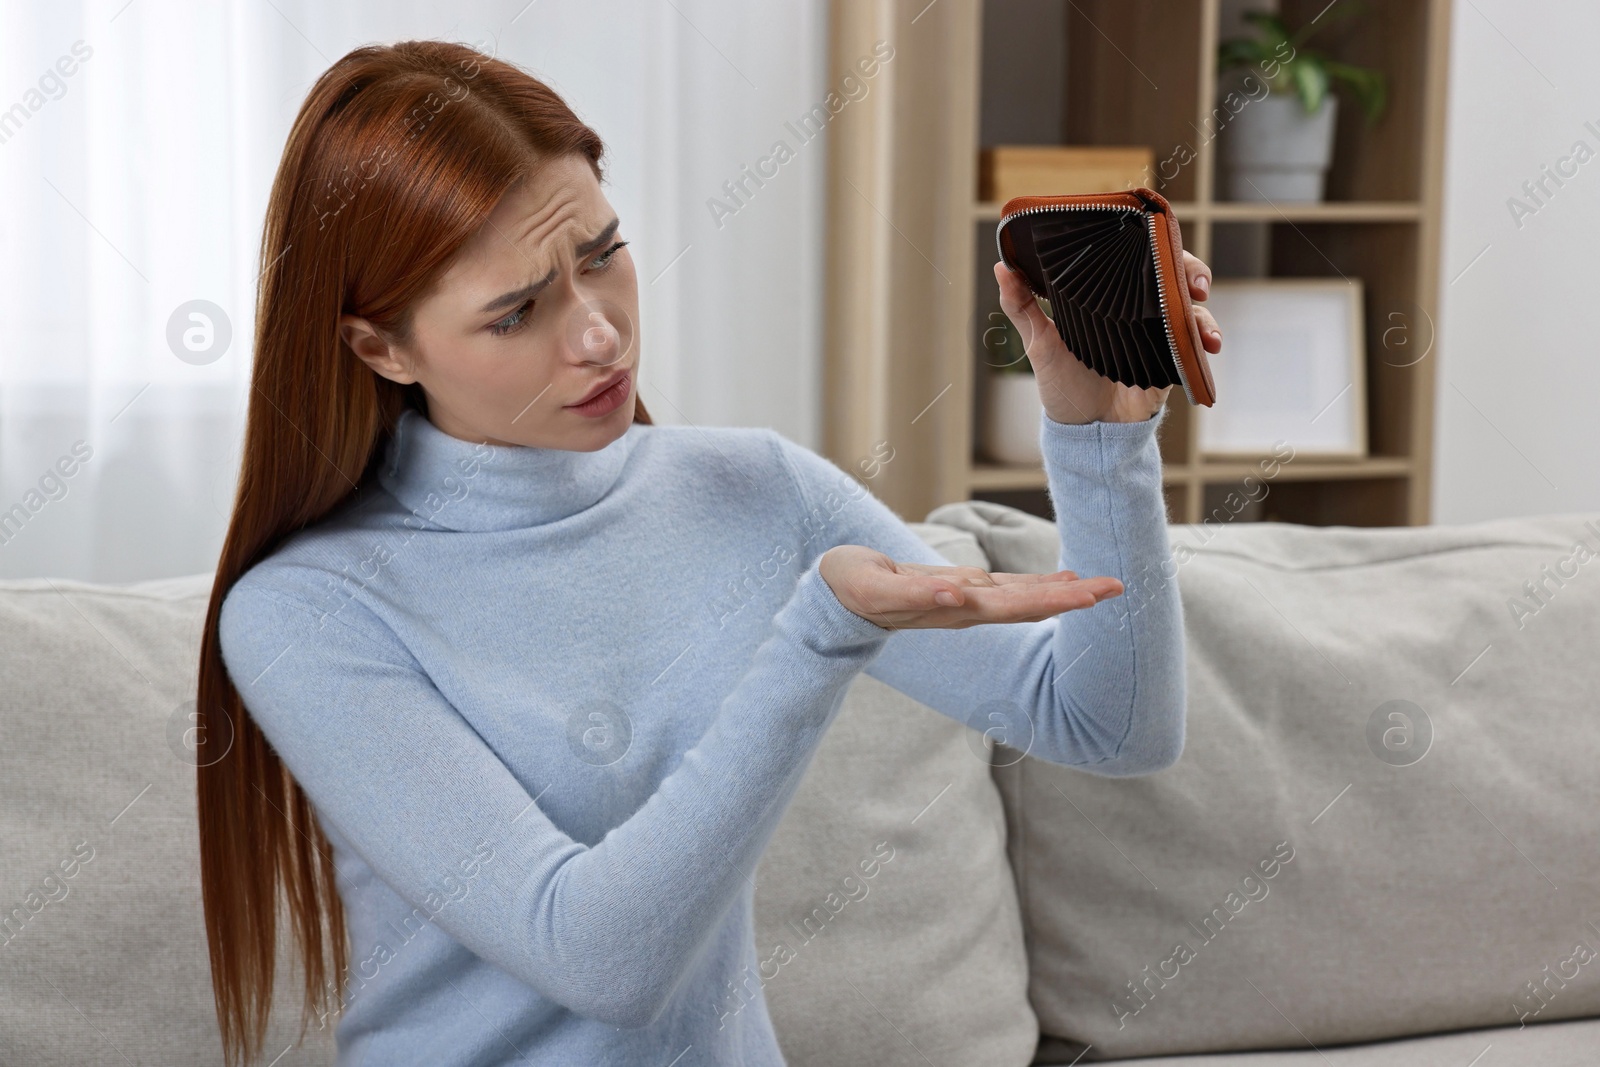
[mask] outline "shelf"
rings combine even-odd
[[[1313,481],[1405,477],[1412,475],[1414,464],[1406,457],[1373,456],[1361,459],[1345,460],[1292,460],[1280,463],[1272,481]],[[968,486],[971,491],[1006,491],[1047,488],[1047,477],[1042,467],[976,462],[969,467]],[[1251,475],[1263,478],[1258,460],[1201,459],[1198,464],[1164,464],[1162,473],[1165,484],[1183,483],[1197,477],[1202,482],[1237,481]]]
[[[1219,201],[1200,209],[1206,218],[1220,222],[1248,221],[1371,222],[1416,222],[1422,219],[1422,205],[1416,202],[1352,201],[1343,202],[1333,201],[1314,203]]]
[[[1047,479],[1043,467],[977,462],[970,467],[968,482],[972,490],[1000,491],[1042,489],[1047,488]],[[1188,477],[1185,468],[1176,466],[1163,469],[1163,481],[1170,483],[1186,481]]]
[[[1270,480],[1277,481],[1286,480],[1305,481],[1409,476],[1413,471],[1413,463],[1408,457],[1371,456],[1366,458],[1347,460],[1298,460],[1280,461],[1278,471]],[[1259,462],[1246,459],[1233,460],[1203,458],[1198,465],[1198,474],[1204,481],[1236,480],[1248,475],[1262,477]]]
[[[976,222],[998,222],[1001,216],[1002,203],[995,201],[974,201],[972,219]],[[1197,217],[1199,205],[1193,203],[1172,201],[1171,206],[1182,222]]]
[[[1423,212],[1421,203],[1401,201],[1249,202],[1241,201],[1220,201],[1212,203],[1173,202],[1171,206],[1181,222],[1246,222],[1253,221],[1276,222],[1416,222],[1421,220]],[[1001,216],[1001,202],[978,201],[973,203],[973,220],[977,222],[998,222]]]
[[[989,463],[974,463],[970,469],[968,483],[972,491],[991,490],[1045,489],[1048,484],[1043,467],[1024,466]]]

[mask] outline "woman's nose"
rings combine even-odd
[[[581,347],[580,351],[584,359],[595,362],[607,363],[613,361],[620,343],[619,333],[607,319],[603,313],[597,310],[591,310],[587,315],[587,325],[583,328],[580,338]]]
[[[597,299],[583,302],[569,311],[563,331],[567,358],[575,362],[608,365],[625,360],[629,356],[636,337],[632,310],[609,300]]]

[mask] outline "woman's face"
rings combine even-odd
[[[341,315],[340,332],[355,354],[381,375],[400,383],[419,382],[427,397],[429,420],[442,431],[467,440],[589,451],[601,448],[625,433],[633,418],[638,359],[636,273],[615,216],[585,158],[573,154],[549,161],[537,174],[508,193],[414,311],[411,341],[405,347],[387,343],[364,318]],[[576,406],[620,373],[626,379],[595,404]]]

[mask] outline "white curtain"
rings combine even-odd
[[[204,572],[214,568],[235,484],[247,397],[256,259],[267,192],[292,117],[317,74],[355,45],[417,37],[453,39],[494,51],[551,84],[608,144],[606,195],[618,211],[640,268],[642,396],[658,423],[771,426],[808,445],[818,438],[824,138],[801,144],[786,124],[822,102],[828,87],[824,0],[649,0],[411,3],[374,0],[94,0],[4,0],[0,36],[0,305],[0,578],[43,577],[119,582]],[[751,195],[734,200],[724,191],[783,139],[795,156]],[[169,326],[188,336],[189,347],[169,344]],[[714,198],[735,210],[717,217]]]

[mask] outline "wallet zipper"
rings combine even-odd
[[[1004,261],[1004,253],[1000,243],[1000,233],[1008,222],[1020,216],[1047,211],[1096,210],[1110,210],[1137,213],[1146,217],[1153,262],[1158,259],[1158,247],[1155,228],[1157,213],[1130,205],[1103,203],[1077,203],[1073,204],[1039,205],[1023,209],[1001,217],[996,230],[997,252]],[[1165,335],[1168,341],[1171,358],[1187,397],[1193,404],[1194,395],[1189,385],[1178,350],[1169,315],[1163,287],[1158,274],[1157,291]]]

